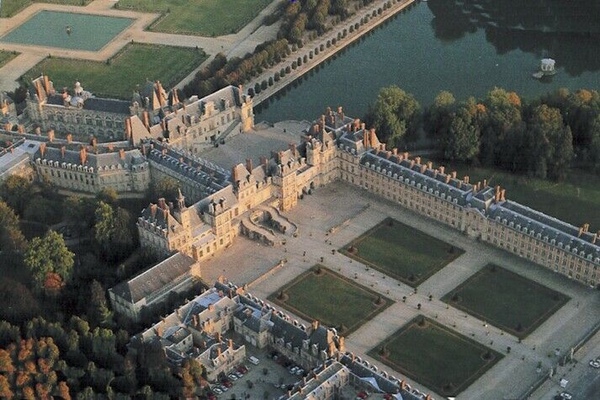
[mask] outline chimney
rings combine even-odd
[[[452,171],[451,174],[452,179],[456,179],[457,173],[456,171]]]
[[[157,209],[157,205],[155,204],[151,204],[150,207],[151,217],[154,218],[155,218]]]
[[[414,158],[416,164],[421,164],[421,157],[418,156]]]
[[[260,156],[260,163],[265,169],[265,171],[268,165],[268,162],[267,157],[263,156]]]
[[[81,165],[85,165],[87,161],[87,151],[85,147],[83,146],[81,146],[80,151],[80,161]]]
[[[337,110],[338,117],[340,118],[343,123],[344,116],[343,109],[340,105]]]
[[[450,175],[446,175],[445,179],[445,183],[448,184],[450,181],[451,177]]]
[[[90,143],[94,149],[96,148],[97,144],[97,139],[94,137],[92,137]]]
[[[289,148],[294,157],[297,157],[297,153],[296,144],[294,143],[290,143],[289,146]]]
[[[465,178],[463,179],[465,184],[468,184],[469,182],[469,176],[467,175],[463,177]]]
[[[233,166],[231,172],[232,180],[234,184],[240,180],[238,175],[237,174],[237,170],[236,166]]]
[[[485,178],[483,181],[483,186],[484,188],[488,186],[487,184],[487,180]]]
[[[144,111],[143,114],[143,123],[147,130],[148,128],[149,130],[149,115],[148,111]]]
[[[398,154],[398,150],[397,148],[393,148],[392,151],[393,156],[397,156]]]
[[[64,160],[65,156],[66,148],[65,146],[61,146],[61,156]]]
[[[125,150],[121,148],[120,150],[119,148],[119,157],[121,160],[125,160]]]
[[[440,174],[444,174],[445,172],[445,167],[443,166],[439,166],[438,169],[440,173]]]
[[[364,131],[365,130],[365,126],[366,126],[364,122],[360,124],[360,129]]]
[[[217,347],[217,357],[220,357],[222,352],[221,347],[219,344]]]
[[[66,139],[68,144],[72,143],[72,134],[70,133],[66,135]]]
[[[501,201],[505,201],[506,200],[505,197],[505,191],[507,190],[503,189],[502,189],[500,193],[500,199]]]
[[[589,229],[589,223],[585,223],[583,226],[584,232],[587,233]]]
[[[41,156],[42,156],[42,158],[44,157],[46,150],[46,143],[41,143],[39,148]]]
[[[312,326],[313,332],[317,330],[319,326],[319,321],[317,320],[315,320],[312,322]]]
[[[430,161],[428,161],[426,165],[427,165],[427,168],[431,170],[432,168],[433,170],[433,163]]]
[[[246,161],[246,168],[250,174],[253,170],[253,162],[251,158],[247,158]]]
[[[580,236],[582,235],[584,231],[583,226],[579,228],[579,229],[578,237],[582,237]]]
[[[51,129],[47,131],[48,141],[52,143],[55,137],[55,133],[53,129]]]
[[[596,242],[598,238],[599,233],[595,233],[592,238],[592,244],[596,244]]]
[[[233,340],[231,339],[228,340],[228,345],[229,349],[233,350]]]
[[[162,209],[165,209],[166,207],[166,203],[165,198],[159,198],[158,201],[158,207]]]
[[[409,154],[408,152],[404,152],[403,154],[403,158],[406,159],[408,159],[409,155]]]

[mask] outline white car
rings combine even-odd
[[[222,394],[223,392],[219,387],[215,387],[211,390],[215,393],[218,394]]]
[[[228,378],[233,381],[239,380],[238,379],[238,377],[234,374],[232,373],[228,375]]]
[[[562,392],[560,395],[561,398],[566,400],[570,400],[574,397],[569,393],[567,392]]]
[[[596,359],[597,360],[591,360],[589,363],[590,366],[594,368],[600,368],[600,360]]]

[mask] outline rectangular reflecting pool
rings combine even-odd
[[[76,50],[96,51],[101,49],[115,37],[129,26],[135,20],[128,18],[42,10],[19,26],[4,36],[0,38],[0,42],[24,44]]]

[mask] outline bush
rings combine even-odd
[[[306,63],[308,62],[308,55],[304,55],[303,58],[303,62]]]
[[[254,87],[254,91],[257,95],[258,94],[261,92],[261,85],[257,82]]]
[[[292,63],[291,68],[295,70],[297,67],[297,62],[295,61],[293,62]]]
[[[267,80],[263,80],[261,84],[261,89],[263,90],[267,88],[268,87],[268,83]]]
[[[287,66],[285,70],[286,74],[288,74],[292,71],[291,70],[290,66]]]
[[[274,81],[277,82],[280,80],[280,73],[278,72],[277,71],[274,75]]]
[[[272,86],[274,82],[273,77],[269,77],[268,81],[268,85],[271,86]]]

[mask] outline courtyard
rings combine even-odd
[[[490,349],[471,339],[463,336],[423,316],[418,316],[385,341],[370,351],[368,355],[381,361],[396,370],[424,384],[437,392],[446,396],[455,396],[461,392],[489,369],[503,357],[500,353]]]
[[[390,299],[352,281],[320,265],[317,265],[274,293],[268,299],[308,321],[317,320],[329,327],[335,327],[341,335],[347,335],[376,315],[383,311],[393,303]]]
[[[569,297],[498,266],[491,264],[482,269],[446,295],[441,299],[449,304],[496,326],[522,339],[531,333],[551,315],[568,301]]]
[[[386,218],[385,220],[341,249],[344,254],[376,269],[413,287],[417,286],[463,253],[461,249],[439,240],[390,218]]]

